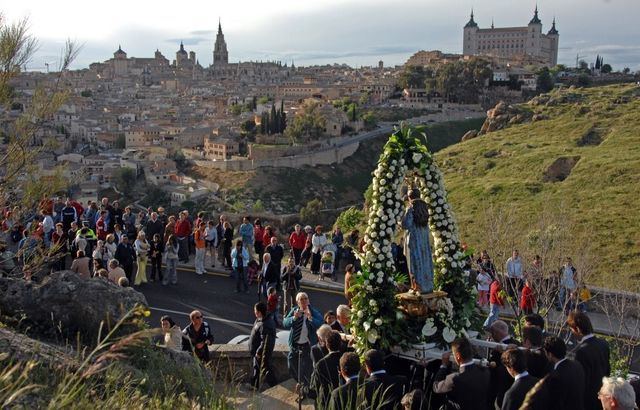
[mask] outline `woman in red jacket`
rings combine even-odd
[[[531,286],[530,281],[527,279],[523,288],[520,303],[520,307],[525,314],[532,314],[536,303],[534,293]]]
[[[301,258],[302,252],[305,248],[307,237],[300,224],[296,224],[294,230],[290,236],[289,240],[289,244],[291,248],[294,257],[295,265],[300,265]]]
[[[261,220],[257,218],[254,222],[254,249],[258,257],[257,256],[259,267],[263,266],[262,265],[262,254],[263,256],[265,246],[263,240],[264,235],[265,231],[264,227],[262,227]]]

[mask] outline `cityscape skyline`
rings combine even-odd
[[[472,6],[479,26],[487,29],[493,22],[497,27],[526,25],[533,13],[536,2],[522,2],[516,7],[511,4],[506,8],[501,0],[489,0],[476,5],[467,0],[456,2],[457,7],[451,7],[443,0],[421,2],[410,0],[399,6],[386,0],[377,0],[366,3],[360,0],[341,2],[334,0],[316,4],[285,0],[270,8],[261,3],[250,1],[242,7],[222,4],[215,7],[187,2],[176,12],[171,12],[166,1],[151,9],[142,5],[115,1],[113,6],[100,11],[102,18],[98,20],[76,0],[68,1],[64,9],[34,0],[28,0],[19,4],[5,5],[2,11],[9,23],[29,16],[31,32],[40,42],[41,46],[28,68],[32,70],[44,70],[45,62],[54,68],[65,40],[69,38],[84,46],[73,68],[86,68],[90,63],[108,60],[120,44],[129,56],[148,57],[157,49],[172,60],[182,41],[188,51],[196,51],[198,60],[204,66],[211,64],[213,47],[219,17],[228,45],[230,62],[271,60],[302,65],[345,63],[352,66],[375,65],[382,59],[386,65],[403,64],[415,51],[436,49],[454,53],[462,53],[462,27],[467,20]],[[578,54],[590,63],[599,54],[616,69],[628,68],[640,70],[640,46],[634,43],[638,31],[632,17],[640,12],[640,1],[567,0],[559,4],[544,0],[538,3],[544,30],[548,30],[554,17],[560,34],[559,63],[574,65]]]

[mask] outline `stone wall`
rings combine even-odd
[[[211,161],[195,160],[196,166],[219,169],[225,171],[248,171],[263,167],[276,167],[299,168],[306,166],[327,165],[335,163],[340,163],[355,153],[359,146],[359,142],[339,147],[334,147],[312,153],[286,157],[282,157],[270,159],[252,160],[246,159],[222,161]]]
[[[209,347],[210,355],[213,366],[216,370],[216,378],[236,382],[240,381],[245,382],[250,382],[252,367],[252,359],[247,345],[214,344]],[[287,364],[288,346],[276,344],[272,358],[272,370],[279,383],[289,378]]]

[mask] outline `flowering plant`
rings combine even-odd
[[[400,129],[396,129],[385,145],[376,169],[373,173],[372,200],[368,210],[368,220],[364,238],[365,243],[362,253],[358,255],[362,263],[362,270],[357,273],[353,289],[353,311],[352,320],[356,338],[356,348],[361,351],[371,348],[386,348],[424,341],[435,342],[441,345],[448,343],[471,327],[475,309],[474,289],[464,268],[464,255],[461,251],[457,227],[451,208],[448,204],[442,176],[425,144],[426,136],[422,128],[408,127],[403,124]],[[396,231],[405,210],[400,189],[406,177],[412,177],[428,207],[430,230],[433,236],[434,280],[435,289],[447,292],[448,297],[440,300],[436,314],[418,327],[399,310],[395,297],[397,286],[403,279],[396,272],[391,247]]]

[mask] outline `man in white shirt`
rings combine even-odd
[[[510,295],[513,296],[520,293],[523,286],[523,265],[518,250],[513,250],[512,257],[509,258],[506,263],[506,271],[509,283],[507,290]]]

